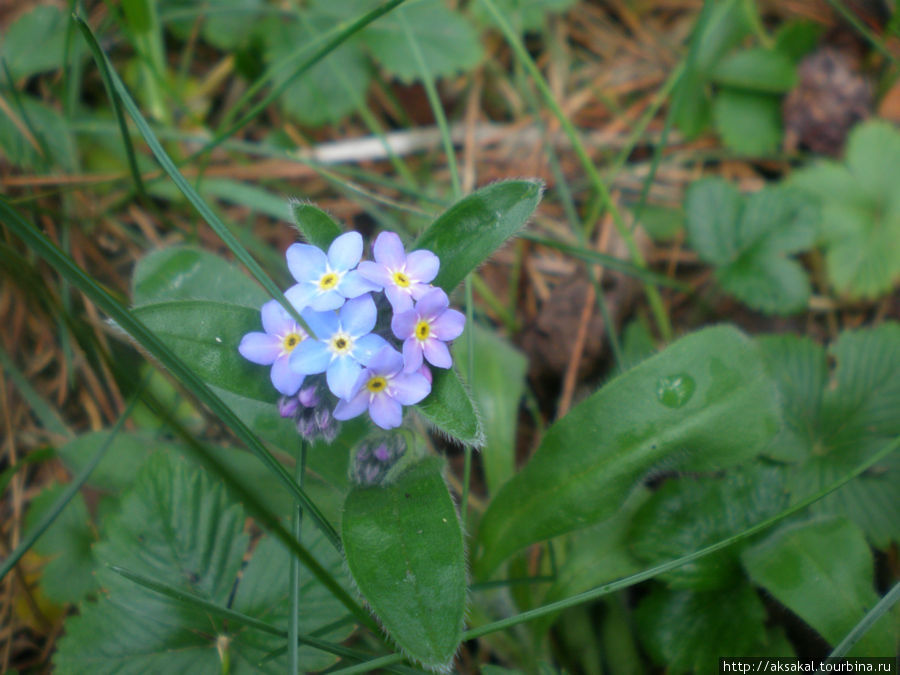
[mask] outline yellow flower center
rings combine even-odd
[[[384,390],[387,386],[387,380],[382,376],[374,376],[367,382],[366,386],[369,391],[373,393],[378,393]]]
[[[298,333],[289,333],[283,337],[283,341],[282,344],[284,352],[289,353],[303,340],[303,336]]]
[[[424,320],[420,320],[417,324],[415,328],[415,334],[418,340],[422,341],[426,340],[429,336],[431,331],[430,324]]]
[[[331,338],[331,347],[333,351],[340,354],[349,352],[352,349],[353,341],[351,337],[342,333],[338,333]]]
[[[326,291],[331,289],[335,287],[339,281],[339,277],[337,273],[333,272],[328,272],[321,277],[319,281],[319,286],[320,290]]]
[[[396,285],[400,287],[405,288],[410,286],[410,280],[404,272],[400,271],[393,272],[393,280]]]

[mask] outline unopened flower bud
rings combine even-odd
[[[278,409],[279,413],[282,418],[292,418],[299,408],[300,404],[297,395],[288,397],[284,396],[279,399],[278,404]]]
[[[382,483],[388,473],[404,455],[407,449],[405,438],[399,434],[380,435],[363,442],[357,449],[351,469],[351,475],[355,482],[361,485],[377,485]]]

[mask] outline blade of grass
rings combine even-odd
[[[513,51],[516,57],[525,67],[546,104],[557,119],[574,149],[579,160],[604,208],[608,210],[619,233],[625,243],[633,262],[640,267],[646,267],[646,263],[630,231],[626,226],[617,207],[612,201],[607,188],[573,125],[557,102],[545,79],[524,45],[505,17],[499,10],[493,0],[481,0]],[[645,293],[661,335],[667,341],[671,339],[672,331],[670,322],[658,291],[654,286],[645,283]]]
[[[303,489],[299,487],[284,467],[271,454],[257,437],[218,396],[151,331],[114,297],[100,286],[38,229],[23,219],[8,203],[4,196],[0,195],[0,219],[33,250],[86,295],[152,356],[164,366],[224,423],[231,428],[236,435],[279,479],[306,510],[336,549],[340,550],[340,540],[336,531]]]
[[[0,364],[3,368],[4,373],[8,375],[45,429],[66,439],[71,439],[75,436],[56,411],[31,385],[27,379],[16,366],[4,349],[0,345]]]
[[[725,548],[765,530],[804,509],[862,474],[900,448],[900,435],[852,470],[826,487],[775,515],[724,539],[691,553],[618,580],[546,605],[522,612],[514,616],[463,632],[462,641],[475,639],[491,633],[503,630],[588,602],[647,580]],[[393,661],[390,656],[336,671],[342,675],[365,672],[376,665],[383,666],[401,662],[405,657],[401,654],[393,654]],[[895,603],[893,596],[890,601]]]
[[[246,249],[222,222],[180,172],[166,152],[145,120],[119,77],[111,68],[106,55],[101,48],[88,24],[79,16],[73,16],[86,39],[99,68],[101,63],[105,64],[113,88],[159,163],[179,189],[221,239],[271,296],[278,301],[308,334],[315,337],[314,333],[276,285]]]
[[[849,651],[878,619],[891,610],[893,606],[900,602],[900,583],[896,583],[893,587],[875,606],[870,609],[860,621],[834,649],[827,658],[839,658],[845,656]]]
[[[134,409],[147,382],[146,377],[138,391],[131,399],[126,409],[116,422],[106,440],[94,454],[90,460],[67,487],[44,516],[9,556],[0,565],[0,581],[4,578],[15,565],[54,522],[87,481],[92,473],[104,456],[126,421]]]

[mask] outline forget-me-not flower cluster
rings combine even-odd
[[[308,335],[274,299],[262,307],[263,332],[248,332],[239,345],[240,354],[254,363],[271,366],[271,381],[282,397],[279,408],[284,417],[293,417],[302,436],[334,438],[334,420],[348,420],[367,411],[375,424],[386,430],[402,425],[403,407],[419,403],[430,393],[432,379],[429,367],[450,368],[453,362],[446,344],[461,335],[466,317],[449,307],[449,298],[443,290],[432,285],[441,264],[435,253],[423,249],[406,253],[399,236],[392,232],[381,232],[373,246],[374,261],[362,261],[363,239],[356,231],[337,236],[326,252],[310,244],[293,244],[286,252],[288,268],[297,283],[284,293],[314,335]],[[320,394],[322,377],[337,401],[336,406]],[[378,333],[375,325],[390,325],[390,332]],[[379,304],[385,318],[379,323]],[[388,303],[376,302],[383,294]]]

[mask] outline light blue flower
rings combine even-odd
[[[441,262],[433,252],[425,250],[417,250],[406,254],[399,236],[392,232],[382,232],[377,238],[373,246],[374,262],[368,261],[359,264],[359,273],[365,278],[376,285],[378,290],[383,289],[395,312],[407,311],[413,307],[413,300],[418,300],[432,287],[430,283],[437,275]]]
[[[290,368],[298,374],[307,375],[325,372],[329,389],[340,398],[348,398],[363,368],[380,349],[388,344],[383,338],[371,332],[378,318],[375,303],[370,295],[366,294],[346,302],[339,312],[332,311],[320,312],[305,310],[301,315],[315,334],[317,338],[305,340],[290,356]]]
[[[306,333],[277,301],[271,300],[262,306],[261,313],[262,323],[265,333],[253,332],[245,334],[238,348],[243,357],[256,364],[272,366],[270,375],[272,383],[278,392],[286,396],[291,396],[297,393],[304,380],[304,375],[293,371],[289,366],[289,358],[293,351],[308,337]]]
[[[445,369],[451,367],[452,359],[446,343],[458,337],[463,331],[465,324],[465,316],[460,312],[449,308],[449,298],[441,288],[433,288],[422,296],[412,309],[394,314],[391,325],[394,335],[403,341],[404,372],[415,372],[423,366],[423,358],[434,366]]]
[[[329,247],[327,255],[320,249],[312,245],[296,243],[291,245],[286,253],[288,267],[297,284],[286,291],[285,296],[298,309],[309,307],[317,311],[335,310],[341,307],[347,298],[354,298],[368,292],[379,290],[378,286],[364,278],[355,269],[362,255],[363,243],[361,235],[356,232],[348,232],[337,237]]]
[[[403,373],[404,362],[401,354],[388,345],[376,354],[362,373],[353,388],[352,395],[348,400],[340,400],[334,412],[334,417],[339,420],[348,420],[368,411],[374,423],[384,429],[391,429],[402,425],[402,405],[413,405],[424,399],[431,392],[431,385],[427,378],[420,373]]]

